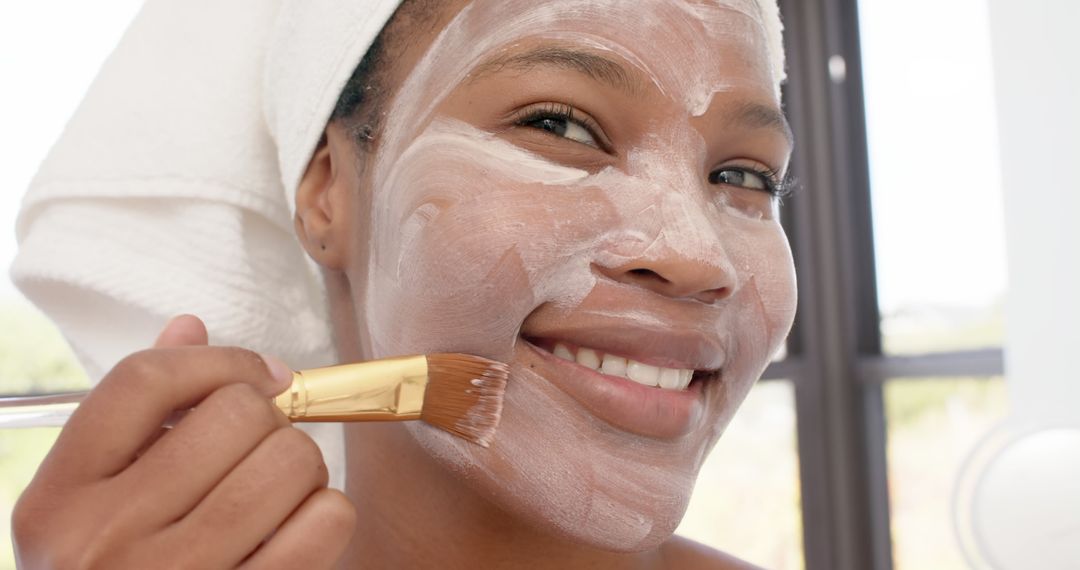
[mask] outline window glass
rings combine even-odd
[[[89,382],[56,327],[25,300],[12,293],[0,301],[0,348],[0,389],[4,395],[27,394],[87,389]],[[35,428],[31,429],[0,429],[0,570],[15,569],[11,540],[10,523],[11,511],[19,495],[32,478],[39,464],[55,441],[60,428]]]
[[[50,148],[56,141],[101,66],[142,4],[143,0],[115,0],[103,3],[74,0],[37,0],[33,2],[0,2],[0,77],[4,78],[4,89],[0,90],[0,154],[4,159],[0,167],[0,241],[0,263],[4,270],[0,282],[0,301],[9,298],[14,292],[6,274],[16,250],[14,224],[20,201],[34,174]]]
[[[755,386],[702,468],[687,512],[677,533],[771,570],[799,570],[803,568],[801,506],[794,403],[794,388],[791,381],[764,381]]]
[[[0,323],[5,324],[0,329],[0,394],[12,395],[84,390],[89,388],[89,381],[62,336],[53,324],[26,300],[13,293],[4,298],[0,298]]]
[[[986,0],[859,0],[860,24],[879,302],[884,351],[893,355],[1000,346],[1002,339],[1002,301],[1006,284],[1002,200],[989,30]]]
[[[10,525],[12,508],[22,491],[29,483],[43,458],[51,447],[59,432],[60,428],[0,429],[0,570],[12,570],[16,568],[12,546]]]
[[[89,383],[57,329],[19,294],[9,280],[7,270],[15,256],[14,221],[23,194],[39,164],[58,137],[103,62],[141,5],[143,0],[124,0],[92,4],[73,0],[45,0],[33,2],[0,2],[0,76],[5,77],[0,97],[0,152],[5,159],[0,166],[0,244],[0,345],[0,395],[85,389]],[[59,428],[0,429],[0,570],[15,569],[10,537],[10,512],[18,496],[26,486],[58,434]]]
[[[952,500],[953,492],[962,464],[976,444],[1007,412],[1006,386],[1002,377],[987,378],[890,380],[885,387],[888,470],[894,565],[896,570],[967,570],[953,526]]]

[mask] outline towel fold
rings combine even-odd
[[[335,361],[321,275],[300,248],[292,230],[290,195],[312,153],[345,82],[398,4],[397,0],[342,1],[326,0],[148,0],[102,68],[82,102],[38,172],[22,205],[16,228],[20,248],[10,274],[23,293],[57,323],[94,383],[123,356],[148,346],[170,316],[189,312],[204,318],[213,344],[237,345],[280,356],[296,368],[326,365]],[[315,426],[334,480],[341,481],[340,426]]]
[[[146,3],[103,68],[32,183],[16,224],[20,247],[11,275],[23,292],[59,324],[94,382],[124,355],[144,347],[171,315],[189,311],[205,319],[214,343],[240,345],[279,355],[295,367],[324,365],[334,360],[321,277],[294,239],[289,200],[345,82],[398,4],[397,0],[342,1],[338,0],[151,0]],[[103,297],[128,318],[89,319],[89,313],[103,314],[87,301]],[[138,331],[100,331],[106,322],[122,329],[135,322],[144,323]]]

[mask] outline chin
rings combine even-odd
[[[506,517],[510,524],[528,532],[535,532],[600,550],[625,553],[643,552],[656,548],[673,535],[685,512],[693,485],[693,479],[679,482],[678,488],[666,487],[659,498],[640,496],[627,502],[624,488],[607,488],[602,485],[592,485],[570,473],[546,473],[532,480],[527,477],[498,477],[491,475],[490,466],[502,463],[501,459],[479,459],[472,445],[421,424],[409,425],[415,440],[452,476]]]
[[[652,550],[671,537],[684,515],[699,467],[720,429],[716,424],[698,433],[671,439],[647,438],[618,429],[594,417],[574,401],[525,366],[512,368],[502,421],[491,448],[482,448],[420,423],[409,423],[409,434],[444,470],[494,507],[496,516],[504,514],[509,524],[606,551],[631,553]]]

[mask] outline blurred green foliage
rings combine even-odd
[[[941,309],[927,311],[917,316],[882,319],[882,335],[884,353],[891,355],[911,355],[992,348],[1001,348],[1004,338],[1004,301],[1000,300],[990,306],[962,311]],[[885,407],[890,430],[902,429],[922,421],[927,413],[940,413],[950,402],[963,401],[977,409],[993,414],[1006,412],[1001,407],[1006,400],[1005,383],[989,379],[955,378],[932,378],[910,379],[897,378],[889,380],[885,388]]]
[[[962,309],[943,307],[925,307],[882,315],[882,336],[883,352],[888,355],[908,355],[1002,347],[1004,343],[1004,300],[1000,299],[991,305]]]
[[[0,393],[11,395],[86,389],[88,380],[62,336],[51,322],[25,300],[16,298],[0,301],[0,380]],[[0,521],[0,570],[14,569],[15,565],[10,535],[10,512],[23,488],[29,483],[41,461],[55,441],[59,428],[0,430]]]
[[[3,517],[0,521],[0,570],[15,569],[10,529],[10,512],[23,488],[30,482],[39,464],[53,444],[61,428],[34,428],[35,429],[0,430],[0,511]]]
[[[1008,415],[1008,401],[1005,381],[1000,377],[940,378],[894,379],[886,384],[884,396],[887,419],[887,447],[889,495],[894,566],[898,570],[933,568],[937,570],[965,570],[969,568],[960,550],[953,527],[952,499],[958,471],[975,444]]]
[[[920,423],[925,415],[942,413],[948,407],[950,402],[963,401],[966,406],[992,414],[1004,414],[1007,398],[1005,383],[999,378],[941,378],[893,379],[885,385],[885,406],[886,416],[890,430],[902,429],[913,424]]]
[[[26,301],[17,298],[0,301],[0,355],[0,392],[6,395],[77,390],[88,388],[88,380],[61,334],[49,320]]]

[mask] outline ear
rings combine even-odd
[[[311,159],[297,190],[296,199],[295,231],[302,245],[310,256],[327,270],[343,270],[349,255],[348,246],[352,232],[354,204],[359,180],[355,148],[344,128],[332,123],[326,129],[323,140]]]

